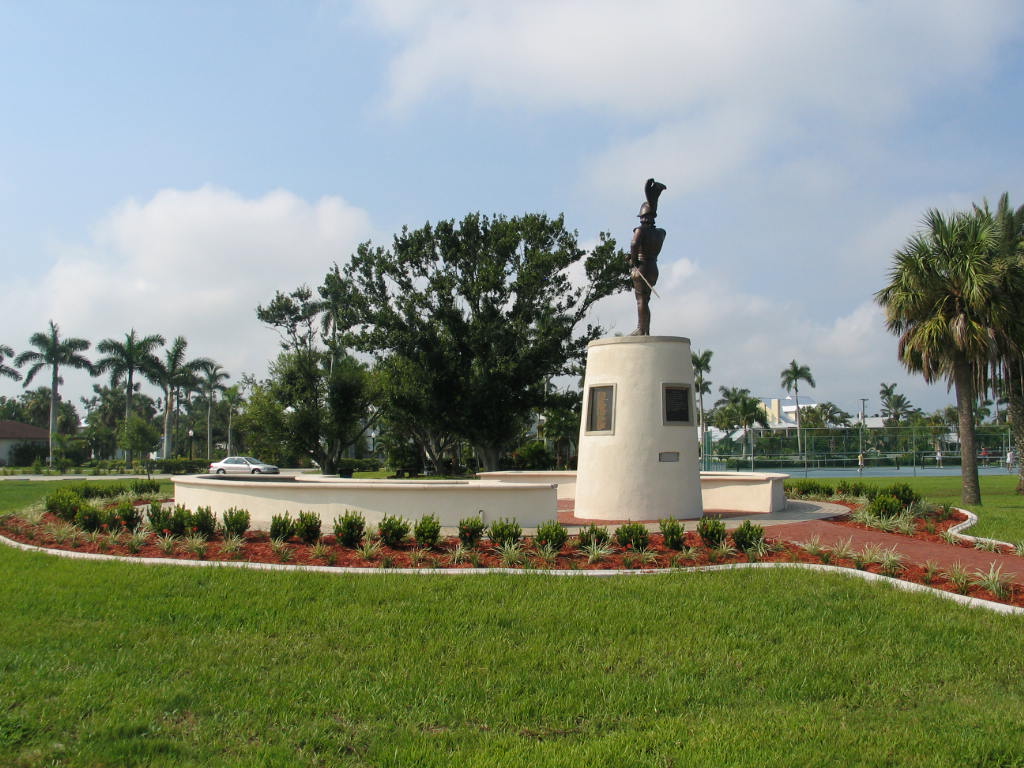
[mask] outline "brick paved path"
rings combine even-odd
[[[1013,583],[1024,586],[1024,557],[995,553],[938,542],[928,542],[901,535],[871,530],[864,530],[840,525],[824,520],[818,520],[777,525],[767,532],[769,536],[797,543],[804,542],[817,534],[822,546],[830,546],[841,540],[850,539],[852,548],[860,550],[867,544],[876,544],[887,549],[894,547],[912,563],[923,564],[929,560],[935,561],[945,570],[959,561],[968,571],[981,570],[987,572],[991,564],[1001,565],[1004,574],[1014,574]]]

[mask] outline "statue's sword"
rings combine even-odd
[[[648,287],[654,295],[661,299],[660,295],[638,268],[634,266],[633,270],[636,274],[640,276],[643,281]]]

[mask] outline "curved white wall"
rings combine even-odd
[[[250,513],[250,524],[253,529],[269,530],[272,516],[289,511],[293,518],[301,511],[314,511],[320,515],[325,533],[329,532],[334,519],[350,509],[361,512],[370,526],[376,525],[384,516],[391,515],[414,521],[428,514],[436,516],[444,527],[455,528],[460,519],[482,513],[486,524],[500,518],[514,518],[524,527],[535,527],[558,516],[555,483],[509,484],[492,481],[442,481],[352,480],[317,476],[299,477],[292,481],[218,479],[200,476],[174,477],[176,503],[192,508],[209,505],[218,516],[229,507],[246,508]]]
[[[589,344],[584,387],[583,413],[580,436],[575,511],[576,517],[613,520],[630,519],[636,520],[665,518],[698,519],[703,514],[697,457],[698,443],[693,397],[693,374],[689,339],[681,337],[661,336],[631,336],[596,340]],[[687,423],[666,423],[664,386],[679,385],[689,387]],[[611,424],[596,424],[590,420],[591,392],[593,387],[611,387],[613,399]],[[608,425],[611,429],[590,429]]]

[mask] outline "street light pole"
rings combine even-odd
[[[865,426],[865,406],[869,398],[859,398],[861,402],[860,426],[859,435],[859,449],[858,466],[860,466],[861,457],[863,456],[863,438]]]

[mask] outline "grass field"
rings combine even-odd
[[[0,547],[0,766],[625,766],[792,765],[1024,766],[1024,634],[1020,620],[837,576],[784,570],[621,577],[609,579],[542,576],[408,577],[269,573],[67,561]],[[13,505],[6,497],[32,494],[0,482],[0,511]]]
[[[985,475],[980,477],[981,493],[983,504],[966,506],[979,516],[979,523],[967,531],[971,535],[998,539],[1012,543],[1024,540],[1024,497],[1016,494],[1017,475]],[[899,481],[907,483],[927,499],[937,503],[949,503],[964,508],[961,499],[961,482],[959,476],[942,477],[872,478],[863,482],[883,486]],[[824,482],[837,482],[844,478],[819,478]]]

